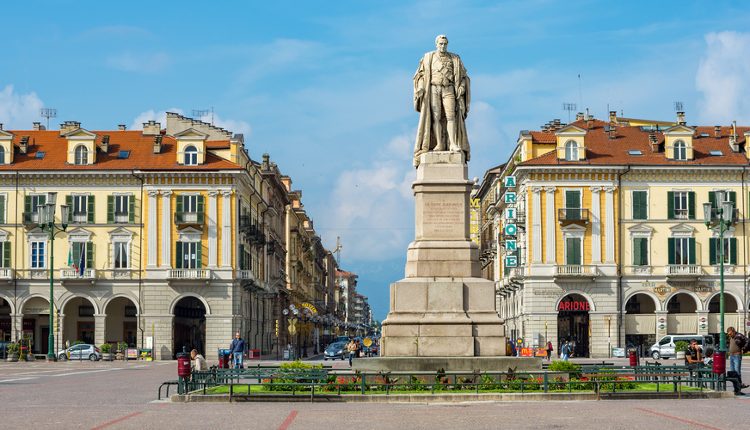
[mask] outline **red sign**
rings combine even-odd
[[[586,301],[564,301],[559,303],[558,307],[558,311],[590,311],[589,303]]]

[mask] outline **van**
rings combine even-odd
[[[695,339],[701,347],[705,355],[709,355],[713,354],[714,348],[714,341],[712,336],[708,335],[666,335],[660,339],[657,343],[653,344],[649,350],[649,355],[654,359],[667,358],[676,357],[675,348],[676,343],[680,341],[690,342],[691,340]]]

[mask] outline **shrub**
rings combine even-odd
[[[296,360],[297,361],[282,363],[279,367],[279,373],[273,380],[269,379],[263,381],[264,388],[271,391],[292,391],[306,388],[304,385],[295,385],[313,382],[311,379],[299,378],[298,375],[310,370],[318,369],[322,369],[322,364],[313,365]]]
[[[568,372],[571,378],[580,378],[581,372],[581,366],[577,364],[567,361],[557,360],[559,361],[553,361],[549,366],[549,371],[560,372]]]
[[[482,390],[496,390],[501,388],[501,384],[492,376],[484,373],[481,377],[481,382],[479,388]]]
[[[100,349],[102,353],[110,353],[111,351],[112,345],[108,343],[103,343],[105,344],[100,345]]]
[[[685,341],[679,341],[675,343],[675,352],[685,352],[687,349],[689,345],[689,343]]]
[[[12,342],[7,344],[7,354],[11,355],[11,354],[15,355],[19,353],[19,345],[16,343]]]
[[[127,343],[123,342],[118,342],[117,345],[117,350],[120,352],[125,352],[125,351],[128,347]]]

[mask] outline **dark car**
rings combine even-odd
[[[346,352],[346,348],[347,342],[340,341],[329,344],[326,348],[324,352],[324,361],[329,359],[333,360],[338,358],[343,360]]]

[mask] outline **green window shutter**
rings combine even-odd
[[[567,238],[566,241],[566,264],[571,265],[580,265],[580,240],[573,238]]]
[[[708,200],[711,205],[712,208],[717,208],[715,192],[711,191],[709,191],[708,196]]]
[[[3,245],[3,268],[7,268],[11,267],[11,261],[10,263],[11,255],[11,242],[9,241],[5,241]]]
[[[5,199],[5,195],[0,195],[0,224],[5,224]]]
[[[641,261],[642,265],[647,265],[649,264],[648,251],[648,239],[646,238],[642,238],[641,245]]]
[[[198,213],[202,214],[204,211],[204,196],[200,195],[198,196],[197,197],[197,213]]]
[[[32,212],[31,203],[31,196],[26,195],[24,199],[24,212],[26,213],[30,213]]]
[[[93,268],[94,263],[93,258],[94,260],[94,246],[93,242],[87,242],[86,245],[86,268]]]
[[[670,191],[668,193],[668,219],[675,219],[674,200],[674,192]]]
[[[692,265],[696,264],[696,258],[695,251],[696,249],[695,238],[690,238],[688,239],[689,251],[689,259],[688,263]]]
[[[239,247],[240,263],[240,270],[246,270],[247,268],[245,264],[245,260],[244,256],[245,254],[244,245],[241,244]]]
[[[175,268],[180,269],[183,267],[184,256],[183,255],[183,246],[182,242],[176,242],[175,264]]]
[[[644,239],[641,237],[636,237],[633,241],[633,266],[641,266],[644,264],[641,260],[643,257],[641,250],[641,241]]]
[[[729,246],[730,244],[730,264],[735,265],[737,264],[737,238],[730,238],[729,241],[730,241]]]
[[[675,239],[673,238],[668,238],[668,264],[673,265],[675,264]]]
[[[69,213],[68,219],[68,223],[72,222],[73,208],[73,199],[72,195],[67,195],[66,198],[66,204],[69,208],[68,215]]]
[[[107,198],[107,223],[111,225],[114,221],[114,214],[115,210],[114,205],[114,198],[116,198],[112,195],[108,195]]]
[[[183,197],[185,196],[177,196],[176,199],[176,212],[179,213],[183,213]]]
[[[78,242],[75,242],[71,244],[72,250],[71,252],[72,256],[72,263],[77,266],[79,266],[78,265],[80,261],[81,251],[81,247],[82,243]]]
[[[198,269],[203,267],[202,264],[202,243],[198,242],[196,247],[197,251],[196,266]]]
[[[134,195],[130,195],[129,197],[128,195],[128,206],[129,222],[134,224],[135,220],[135,197]]]
[[[733,203],[735,207],[737,207],[736,194],[736,192],[734,191],[729,191],[728,194],[728,199]]]
[[[714,265],[718,263],[718,239],[716,238],[709,238],[709,255],[710,253],[709,263],[710,265]]]
[[[565,193],[565,201],[566,199],[565,208],[580,208],[580,191],[574,190],[567,190]]]
[[[695,192],[691,191],[692,192],[688,192],[688,219],[695,219]]]
[[[87,198],[87,218],[88,223],[94,223],[94,210],[95,206],[94,197],[93,195],[89,195]]]
[[[634,191],[632,195],[633,197],[633,219],[647,219],[647,191]]]

